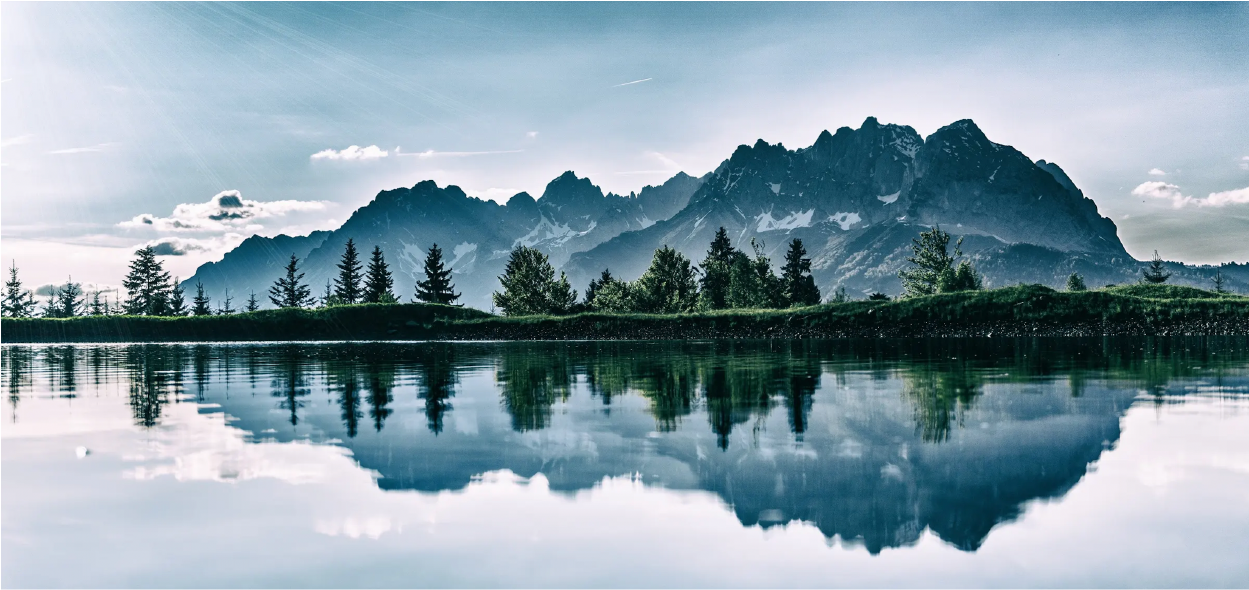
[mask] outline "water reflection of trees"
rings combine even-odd
[[[121,362],[127,374],[129,402],[135,423],[144,428],[150,428],[159,424],[164,406],[177,397],[180,392],[184,362],[184,348],[180,346],[135,345],[126,347],[123,352]]]
[[[279,408],[289,411],[289,421],[292,426],[298,426],[299,422],[298,411],[306,405],[304,399],[310,395],[310,389],[302,364],[302,354],[299,345],[280,345],[270,352],[274,355],[271,382],[272,396],[279,399]]]
[[[456,345],[447,343],[435,343],[430,345],[420,359],[418,365],[421,375],[421,386],[417,396],[424,401],[424,410],[428,429],[436,435],[443,431],[443,419],[445,414],[452,409],[451,399],[454,395],[458,380],[456,371],[457,365]]]

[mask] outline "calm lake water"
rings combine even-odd
[[[1249,582],[1249,340],[1216,338],[1098,339],[555,343],[430,343],[5,346],[2,481],[3,586],[161,587],[626,586],[700,587],[863,586],[1248,586]]]

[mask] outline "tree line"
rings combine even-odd
[[[824,300],[811,274],[812,262],[800,238],[790,242],[778,277],[761,243],[751,239],[749,252],[734,248],[725,228],[718,228],[700,265],[666,245],[655,251],[650,266],[637,280],[629,281],[613,276],[608,268],[590,282],[581,300],[562,271],[558,277],[546,254],[533,247],[515,246],[499,280],[501,289],[492,294],[493,307],[508,316],[573,314],[588,311],[619,313],[683,313],[729,309],[773,309],[814,305]],[[240,309],[227,289],[215,308],[201,283],[196,284],[194,296],[188,301],[180,282],[165,271],[152,246],[138,249],[122,284],[128,298],[113,304],[97,290],[88,300],[81,284],[72,281],[53,287],[41,309],[32,291],[24,289],[14,261],[4,288],[1,310],[4,317],[67,317],[116,314],[158,316],[221,315],[260,310],[260,302],[253,291]],[[400,302],[393,290],[393,278],[381,248],[375,245],[366,268],[352,239],[348,239],[337,267],[337,276],[327,282],[320,297],[314,296],[294,254],[268,291],[269,302],[282,309]],[[909,266],[899,272],[904,298],[983,289],[983,278],[962,254],[960,237],[950,251],[951,235],[935,226],[912,241]],[[424,265],[425,279],[416,285],[414,301],[454,305],[459,299],[441,249],[435,244],[428,250]],[[1171,276],[1156,251],[1141,276],[1141,283],[1162,284]],[[1083,276],[1072,272],[1065,285],[1070,292],[1087,290]],[[844,287],[838,287],[826,300],[835,303],[849,300]],[[1215,292],[1226,293],[1220,272],[1213,279]],[[872,293],[868,300],[889,300],[884,293]]]

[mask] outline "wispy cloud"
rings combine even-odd
[[[1148,174],[1154,176],[1164,176],[1168,173],[1158,168],[1153,168],[1147,172]]]
[[[341,150],[327,149],[315,153],[310,156],[311,160],[331,160],[354,161],[362,161],[375,160],[387,157],[389,152],[381,149],[374,145],[362,148],[356,145],[352,145]]]
[[[29,142],[34,136],[30,134],[26,134],[7,139],[0,140],[0,148],[6,148],[11,146],[24,144]]]
[[[521,153],[525,150],[508,150],[486,151],[445,151],[427,150],[423,152],[402,152],[396,147],[396,156],[414,157],[424,159],[428,158],[449,157],[468,157],[485,155],[504,154]]]
[[[119,227],[137,229],[146,228],[162,232],[203,232],[224,231],[231,228],[243,227],[250,230],[259,229],[253,224],[258,220],[283,216],[295,212],[318,211],[327,208],[324,201],[305,201],[291,200],[263,202],[243,199],[238,190],[227,190],[219,193],[204,203],[186,203],[177,205],[169,217],[161,217],[147,213],[119,223]]]
[[[1249,170],[1249,156],[1245,156],[1240,160],[1242,160],[1239,165],[1240,169],[1245,170]]]
[[[662,153],[655,151],[646,151],[645,155],[658,161],[673,170],[681,170],[683,167],[677,162]]]
[[[1206,198],[1198,198],[1188,195],[1184,195],[1180,187],[1176,185],[1159,181],[1149,181],[1135,187],[1131,194],[1135,196],[1159,199],[1170,200],[1173,208],[1179,209],[1191,205],[1199,207],[1222,207],[1238,204],[1249,204],[1249,187],[1211,193]]]
[[[644,78],[646,79],[641,79],[619,84],[611,86],[611,88],[616,88],[631,85],[647,82],[652,80],[654,78]]]
[[[539,131],[530,131],[526,133],[526,137],[530,139],[534,139],[535,138],[539,135]]]
[[[49,151],[48,154],[61,155],[87,153],[95,153],[102,152],[109,148],[118,144],[115,142],[106,142],[92,146],[68,148]]]

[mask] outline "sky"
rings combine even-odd
[[[154,243],[172,273],[185,277],[250,235],[298,234],[335,228],[380,191],[432,179],[482,198],[502,200],[522,190],[538,196],[549,181],[568,169],[617,194],[659,183],[681,170],[697,176],[715,168],[738,145],[761,139],[794,148],[811,145],[821,130],[860,125],[866,117],[911,126],[924,136],[958,119],[973,118],[990,139],[1060,165],[1115,224],[1130,254],[1196,263],[1249,260],[1249,4],[992,4],[779,4],[684,4],[60,3],[3,3],[0,16],[0,256],[17,264],[28,286],[73,280],[91,285],[118,285],[135,248]]]

